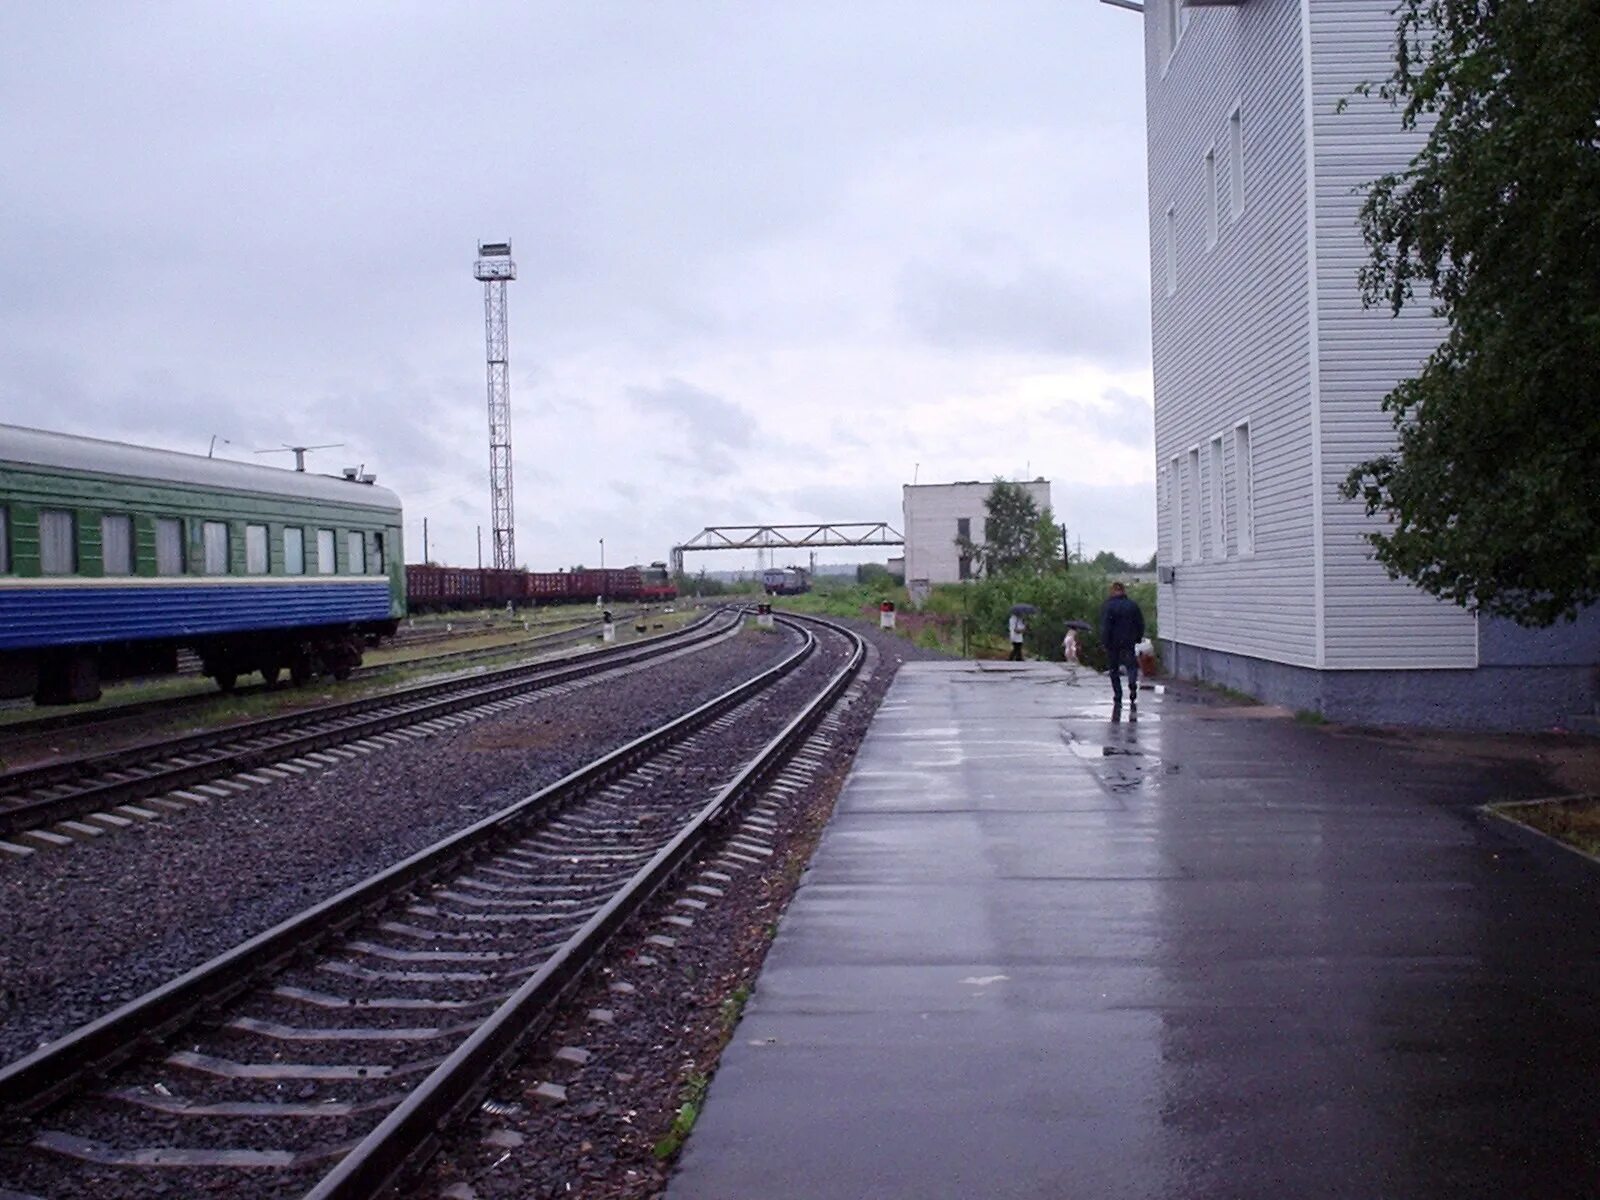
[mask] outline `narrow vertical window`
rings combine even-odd
[[[366,562],[364,534],[359,531],[350,531],[347,535],[348,572],[352,574],[366,574]]]
[[[1184,553],[1182,527],[1181,482],[1179,459],[1173,456],[1168,467],[1168,482],[1171,561],[1174,565],[1184,559]]]
[[[304,530],[299,527],[286,527],[283,532],[283,542],[285,573],[293,575],[305,574],[305,561]]]
[[[1207,249],[1216,246],[1219,235],[1218,209],[1220,202],[1218,187],[1215,147],[1205,153],[1203,166],[1204,208],[1206,220]]]
[[[1211,554],[1214,559],[1220,560],[1226,558],[1226,532],[1224,502],[1224,449],[1222,436],[1212,438],[1210,445],[1209,477],[1209,496],[1211,519]]]
[[[1169,206],[1166,212],[1165,264],[1166,272],[1165,287],[1167,296],[1175,295],[1177,283],[1176,229],[1175,208]]]
[[[373,560],[371,565],[373,574],[381,575],[386,573],[384,535],[381,531],[374,533],[374,545]]]
[[[226,523],[209,521],[204,523],[202,528],[204,573],[208,575],[226,575],[229,570],[229,548],[228,527]]]
[[[335,556],[335,540],[334,531],[329,529],[318,529],[317,534],[317,565],[319,574],[330,575],[335,574],[337,570]]]
[[[1189,451],[1186,494],[1188,535],[1186,542],[1190,560],[1198,561],[1202,556],[1200,489],[1200,454],[1197,446]]]
[[[101,519],[102,563],[104,574],[124,576],[133,574],[133,549],[132,518],[126,515],[103,515]]]
[[[269,574],[270,569],[268,538],[268,528],[264,525],[249,524],[245,526],[246,542],[246,574],[255,575]]]
[[[0,505],[0,573],[10,573],[11,567],[8,509]]]
[[[159,517],[156,521],[156,574],[163,576],[182,575],[185,570],[184,548],[181,519]]]
[[[1229,117],[1229,197],[1231,218],[1236,218],[1242,213],[1244,206],[1244,153],[1241,109],[1236,107]]]
[[[39,548],[41,573],[47,575],[67,575],[75,573],[77,568],[76,527],[74,513],[62,510],[40,510],[39,515]]]
[[[1240,556],[1248,556],[1254,553],[1253,482],[1250,429],[1248,422],[1237,426],[1234,433],[1235,475],[1235,486],[1234,497],[1236,509],[1234,521]]]

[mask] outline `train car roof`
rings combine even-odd
[[[230,492],[285,496],[397,512],[402,508],[397,494],[386,488],[338,477],[215,458],[17,426],[0,424],[0,463],[80,471],[141,480],[195,485]]]

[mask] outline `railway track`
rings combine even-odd
[[[612,936],[713,839],[727,839],[729,853],[753,862],[763,847],[737,828],[743,808],[822,724],[866,656],[860,636],[826,623],[783,620],[800,645],[779,664],[495,815],[403,861],[1,1071],[0,1094],[10,1105],[0,1173],[21,1196],[130,1197],[148,1194],[348,1200],[379,1195],[429,1154],[444,1123],[474,1106],[496,1071],[536,1032]]]
[[[129,720],[212,704],[227,694],[237,698],[286,689],[283,685],[262,684],[235,688],[232,693],[223,693],[213,688],[197,692],[82,711],[57,712],[0,725],[0,739],[13,740],[70,730],[81,731],[86,737]],[[349,677],[355,680],[375,678],[399,669],[455,663],[463,665],[525,652],[551,649],[583,642],[598,635],[602,627],[597,620],[495,646],[452,651],[354,668]],[[447,641],[463,635],[426,633],[409,637],[399,636],[386,648],[408,650]],[[180,655],[180,675],[199,675],[198,659],[194,659],[194,670],[181,670],[184,655]],[[635,614],[621,614],[630,621]]]
[[[464,677],[453,677],[340,704],[324,706],[104,753],[65,760],[0,775],[0,840],[91,817],[112,825],[129,820],[115,809],[152,797],[202,786],[214,781],[423,724],[467,710],[484,708],[601,672],[638,664],[718,639],[737,628],[740,618],[718,612],[675,633],[556,662],[525,664]]]

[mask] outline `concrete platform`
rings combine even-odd
[[[1592,1197],[1600,1194],[1600,887],[1561,883],[1475,815],[1471,806],[1539,783],[1490,777],[1479,764],[1424,760],[1399,747],[1146,693],[1137,722],[1112,722],[1105,679],[1047,664],[913,663],[903,667],[868,735],[814,863],[783,924],[667,1195],[673,1200],[781,1200],[987,1198]]]

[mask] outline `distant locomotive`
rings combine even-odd
[[[618,600],[655,602],[676,598],[677,592],[663,563],[653,563],[648,567],[632,566],[620,568],[546,572],[445,567],[432,564],[407,564],[406,585],[411,612],[511,605],[519,606]]]
[[[810,590],[810,578],[807,571],[798,567],[772,568],[763,571],[762,580],[764,590],[767,595],[792,595],[805,593]]]
[[[395,494],[350,471],[340,479],[0,424],[0,698],[32,696],[38,704],[69,704],[97,699],[102,681],[173,672],[180,647],[192,650],[224,691],[246,672],[258,671],[270,682],[286,671],[298,684],[323,671],[343,679],[361,661],[363,645],[393,632],[405,610],[401,505]]]

